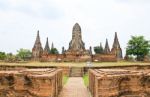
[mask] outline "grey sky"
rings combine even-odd
[[[131,35],[142,35],[146,37],[146,39],[150,40],[150,18],[149,20],[150,14],[150,0],[0,0],[0,51],[11,52],[16,53],[16,50],[23,48],[32,49],[36,36],[37,29],[40,31],[41,41],[44,48],[47,36],[49,39],[49,43],[54,42],[54,46],[61,52],[61,48],[63,45],[67,49],[71,39],[72,29],[73,25],[77,22],[79,23],[82,29],[82,36],[85,43],[87,50],[91,46],[97,46],[101,41],[104,47],[106,37],[108,39],[110,47],[112,47],[113,40],[115,32],[118,32],[119,39],[121,46],[124,52],[128,40],[129,40]]]

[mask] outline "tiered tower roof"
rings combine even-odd
[[[104,54],[110,54],[110,50],[107,38],[106,40],[104,52]]]
[[[122,59],[122,48],[121,50],[120,44],[118,39],[117,32],[115,32],[115,34],[112,50],[111,48],[111,53],[116,55],[117,59]]]
[[[44,53],[49,54],[50,53],[50,49],[48,39],[48,38],[47,36],[46,45],[45,43]]]
[[[39,29],[37,32],[37,35],[35,43],[32,50],[32,54],[33,58],[40,58],[43,52],[43,50],[42,45],[40,40]]]
[[[113,44],[113,48],[120,48],[120,45],[118,39],[117,32],[115,32],[114,43]]]

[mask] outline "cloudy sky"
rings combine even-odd
[[[124,52],[128,40],[129,40],[131,35],[143,35],[146,39],[150,40],[150,0],[0,0],[0,51],[11,52],[16,53],[16,49],[17,50],[21,48],[26,48],[31,50],[35,41],[37,30],[41,31],[40,32],[41,40],[43,47],[45,46],[46,37],[48,37],[50,45],[54,41],[54,46],[59,49],[60,53],[63,45],[67,50],[70,39],[71,41],[72,29],[73,25],[77,22],[79,23],[82,29],[82,34],[83,40],[85,43],[87,49],[90,46],[97,46],[101,41],[104,47],[106,37],[108,38],[110,47],[112,47],[113,40],[115,32],[118,32],[119,39],[121,46]]]

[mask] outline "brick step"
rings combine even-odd
[[[81,75],[83,73],[71,73],[71,75]]]
[[[72,67],[70,71],[70,76],[73,77],[82,77],[83,71],[82,73],[82,68],[74,67]]]

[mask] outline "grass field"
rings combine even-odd
[[[72,67],[86,67],[87,65],[87,63],[85,62],[75,63],[77,62],[59,62],[61,63],[57,62],[34,62],[20,63],[10,63],[0,62],[0,66],[18,66],[16,67],[22,66],[37,67],[49,67],[53,66],[62,67],[67,67],[65,66],[69,67],[67,66]],[[96,62],[92,62],[91,65],[92,63],[91,67],[102,67],[117,66],[125,66],[140,65],[150,65],[150,63],[136,62],[98,62],[100,63]]]

